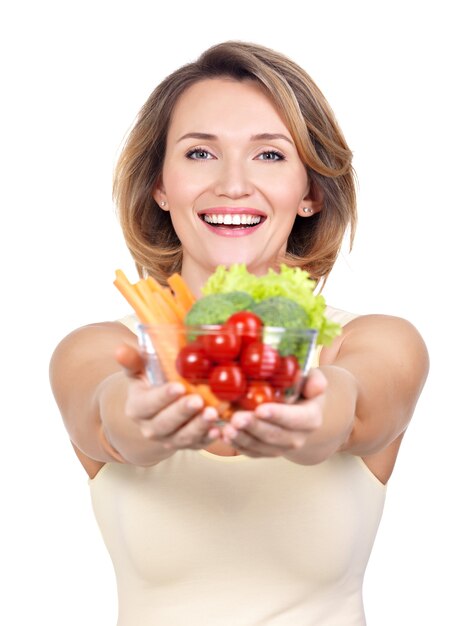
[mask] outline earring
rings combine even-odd
[[[166,206],[166,201],[162,201],[160,204],[162,208]]]
[[[313,213],[313,209],[309,207],[303,207],[303,209],[302,209],[305,214],[311,214]]]

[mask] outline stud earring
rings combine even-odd
[[[303,207],[303,209],[302,209],[305,214],[311,214],[313,213],[313,209],[309,207]]]
[[[166,201],[162,201],[160,204],[162,208],[166,206]]]

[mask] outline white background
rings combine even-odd
[[[469,167],[468,24],[463,14],[464,2],[311,2],[305,3],[227,2],[162,3],[142,2],[13,2],[0,18],[2,71],[1,126],[2,381],[2,494],[1,567],[4,571],[0,623],[13,626],[30,624],[111,626],[117,621],[113,571],[92,514],[85,472],[74,455],[48,386],[48,362],[53,348],[66,333],[88,322],[115,319],[128,311],[112,284],[115,268],[122,267],[133,280],[137,277],[114,216],[110,195],[112,170],[122,139],[147,96],[163,77],[213,44],[230,38],[265,44],[290,56],[312,75],[332,105],[354,154],[359,183],[359,229],[352,255],[346,248],[324,292],[330,305],[360,313],[390,313],[410,319],[424,335],[431,355],[431,372],[390,481],[384,515],[366,576],[365,601],[369,626],[463,625],[470,623],[468,603],[468,461],[469,414],[468,405],[468,174]]]

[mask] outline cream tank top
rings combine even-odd
[[[107,463],[89,483],[94,512],[115,569],[119,602],[118,626],[365,626],[362,596],[363,577],[383,510],[386,488],[370,471],[361,458],[345,453],[338,453],[318,465],[301,466],[282,458],[223,457],[205,451],[183,450],[154,466],[145,468],[115,463]],[[356,316],[329,307],[327,314],[343,325]],[[132,318],[125,322],[132,328]]]

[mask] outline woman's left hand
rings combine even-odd
[[[285,455],[302,448],[310,435],[321,427],[323,420],[323,407],[327,380],[320,370],[316,369],[311,372],[306,381],[303,390],[303,397],[294,404],[270,403],[262,404],[253,411],[238,411],[234,413],[229,424],[222,428],[222,437],[225,442],[233,446],[242,454],[252,457],[276,457]]]

